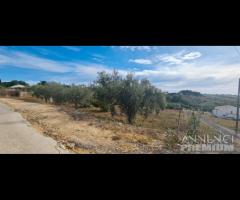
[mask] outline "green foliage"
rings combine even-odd
[[[112,116],[116,115],[115,106],[118,105],[121,109],[122,112],[126,114],[129,123],[133,123],[136,117],[137,113],[143,114],[146,117],[154,112],[158,114],[160,110],[165,108],[166,101],[165,97],[160,90],[151,85],[149,81],[145,79],[140,81],[134,78],[133,74],[129,74],[123,79],[116,70],[111,74],[104,72],[98,73],[98,77],[93,86],[95,101],[96,99],[95,105],[99,106],[102,111],[111,111]]]
[[[158,89],[151,85],[151,83],[146,79],[139,81],[135,79],[134,78],[132,74],[128,74],[125,79],[122,80],[122,85],[119,97],[119,103],[123,111],[127,116],[128,121],[129,123],[133,123],[138,113],[143,114],[146,118],[151,114],[155,113],[158,114],[161,110],[165,109],[166,101],[164,94]]]
[[[58,105],[68,103],[73,104],[76,108],[81,107],[85,107],[90,106],[91,102],[92,93],[90,89],[88,87],[84,86],[77,86],[73,85],[71,86],[63,85],[58,83],[52,82],[45,83],[41,82],[42,83],[32,86],[33,95],[37,97],[37,98],[41,98],[45,100],[46,103],[50,101],[51,98],[53,102]]]
[[[115,105],[119,104],[118,103],[119,96],[120,92],[122,79],[118,72],[114,70],[112,74],[105,73],[107,72],[102,72],[98,73],[98,76],[93,87],[94,92],[94,96],[96,100],[96,103],[94,103],[100,107],[102,111],[111,111],[112,116],[114,116],[116,112],[115,109]]]
[[[0,85],[0,86],[5,87],[10,87],[15,85],[19,85],[20,83],[20,85],[29,86],[29,84],[23,81],[13,80],[14,81],[6,82],[2,82],[1,80]]]
[[[140,83],[135,79],[134,79],[132,74],[128,74],[124,80],[123,80],[119,98],[119,102],[123,111],[127,116],[128,122],[132,124],[135,118],[137,113],[141,110],[144,94],[144,89]]]
[[[2,96],[3,97],[7,95],[6,90],[4,87],[0,86],[0,96]]]
[[[62,85],[58,83],[52,82],[53,83],[48,83],[50,84],[43,86],[46,87],[47,87],[47,94],[50,94],[50,98],[52,98],[53,102],[58,105],[60,105],[66,103],[68,100],[68,94],[67,96],[68,92],[67,91],[68,87],[66,85]]]
[[[183,90],[178,93],[179,94],[193,96],[204,96],[199,92],[197,92],[189,90]]]
[[[83,107],[87,107],[91,105],[92,93],[92,91],[87,87],[82,85],[78,86],[72,85],[71,87],[67,89],[67,101],[71,103],[76,107],[74,108]]]
[[[191,136],[193,136],[197,134],[197,130],[200,124],[200,121],[198,116],[197,116],[193,111],[189,120],[188,125],[189,125],[188,132],[187,134]]]
[[[155,112],[157,114],[159,114],[160,110],[161,110],[165,109],[166,105],[166,99],[164,94],[158,89],[151,85],[151,83],[147,80],[145,79],[141,81],[141,86],[143,90],[143,97],[141,107],[141,111],[142,113],[145,117],[146,118],[151,114]]]
[[[179,152],[181,143],[181,138],[179,134],[177,134],[175,130],[168,129],[166,133],[166,137],[164,139],[164,143],[163,148],[167,150],[168,151]]]
[[[132,124],[135,119],[137,114],[143,114],[147,118],[151,114],[157,114],[166,107],[166,99],[164,94],[158,89],[151,85],[149,81],[145,79],[140,81],[134,78],[133,74],[129,74],[124,78],[122,78],[117,71],[112,71],[114,72],[110,74],[105,72],[98,73],[97,79],[91,87],[87,87],[82,85],[78,86],[73,85],[71,86],[63,85],[58,83],[41,81],[39,84],[32,86],[32,92],[35,97],[44,99],[46,103],[52,100],[56,104],[71,104],[75,106],[75,108],[82,107],[86,107],[92,105],[100,107],[102,111],[111,111],[113,117],[116,113],[115,107],[118,106],[121,110],[127,116],[128,122]]]
[[[187,90],[183,91],[178,92],[180,93],[171,93],[167,94],[167,101],[168,103],[167,108],[172,109],[176,109],[180,106],[183,108],[197,110],[195,109],[199,109],[203,111],[210,111],[210,112],[215,108],[213,107],[224,105],[229,105],[236,106],[236,103],[237,97],[233,95],[221,95],[205,94],[201,94],[197,92],[194,92]]]
[[[38,98],[44,99],[47,104],[48,102],[49,101],[51,97],[51,93],[50,88],[48,85],[42,85],[38,84],[31,87],[31,88],[33,96],[36,96]]]

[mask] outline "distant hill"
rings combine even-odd
[[[205,111],[211,111],[217,106],[225,105],[229,105],[236,106],[237,98],[237,96],[233,95],[227,95],[207,94],[201,94],[200,92],[196,92],[189,90],[184,90],[177,93],[168,93],[167,96],[168,108],[179,108],[179,107],[191,109],[199,109]]]
[[[197,92],[189,90],[183,90],[181,91],[177,94],[182,95],[195,96],[204,96],[199,92]]]

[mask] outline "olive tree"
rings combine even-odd
[[[114,116],[116,112],[115,110],[115,106],[118,104],[120,91],[121,87],[121,83],[122,79],[118,72],[114,70],[112,74],[107,73],[103,71],[103,72],[98,73],[98,75],[97,79],[94,84],[93,88],[94,92],[94,96],[98,104],[102,111],[111,111],[112,116]]]
[[[134,79],[133,74],[128,74],[124,80],[123,80],[121,85],[122,85],[119,97],[119,102],[124,113],[126,114],[128,122],[131,124],[133,123],[135,119],[137,114],[141,109],[144,91],[140,84],[138,80]]]
[[[87,87],[82,85],[78,86],[72,85],[67,91],[67,101],[75,106],[75,108],[82,107],[86,107],[90,106],[91,102],[92,94],[91,90]]]
[[[32,95],[37,97],[38,98],[44,99],[45,103],[48,103],[51,97],[51,93],[50,89],[48,85],[44,85],[38,84],[36,85],[35,85],[31,87],[32,93]]]

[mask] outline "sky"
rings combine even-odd
[[[103,71],[112,72],[115,68],[120,74],[124,76],[128,73],[134,73],[135,77],[139,79],[146,78],[150,80],[152,84],[164,91],[171,92],[176,92],[187,89],[203,93],[216,94],[237,94],[238,79],[240,76],[240,47],[226,46],[0,46],[0,78],[2,81],[23,80],[31,84],[34,84],[40,81],[54,81],[67,84],[89,84],[97,78],[97,72]]]

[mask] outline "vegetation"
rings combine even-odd
[[[167,96],[167,101],[168,103],[167,108],[171,109],[175,109],[180,107],[188,109],[197,110],[207,111],[211,112],[214,108],[214,107],[224,105],[229,105],[236,106],[236,102],[237,98],[235,95],[226,95],[202,94],[198,92],[194,92],[189,90],[184,90],[186,91],[181,91],[177,93],[168,93]]]
[[[106,112],[110,110],[113,117],[116,113],[115,106],[120,103],[119,102],[119,97],[121,88],[122,78],[117,71],[113,71],[112,75],[105,72],[102,72],[98,73],[98,75],[97,79],[92,87],[94,92],[95,101],[95,105],[100,107],[102,111]]]
[[[74,106],[75,108],[92,106],[97,107],[103,112],[111,112],[112,117],[115,117],[121,112],[120,114],[125,114],[129,123],[134,123],[137,115],[142,115],[144,120],[153,114],[157,115],[166,108],[171,109],[184,109],[182,108],[193,110],[212,111],[216,106],[225,105],[231,105],[235,106],[236,102],[236,96],[232,95],[217,95],[201,94],[201,93],[189,90],[184,90],[177,93],[164,93],[159,89],[153,86],[147,79],[139,80],[134,77],[133,74],[129,74],[125,77],[120,76],[117,71],[113,71],[112,73],[100,72],[96,80],[91,86],[77,85],[67,85],[54,82],[49,82],[43,81],[31,87],[31,91],[34,96],[43,100],[47,103],[53,103],[59,105],[66,104]],[[0,82],[0,95],[4,95],[5,91],[4,88],[17,84],[29,85],[23,81],[12,81],[10,82]]]
[[[2,82],[0,79],[0,86],[5,87],[5,88],[10,87],[16,85],[20,84],[19,85],[29,86],[29,84],[23,81],[14,80],[9,82]]]
[[[189,125],[188,133],[187,134],[191,136],[192,136],[196,135],[200,124],[200,120],[198,116],[197,117],[196,113],[192,112],[191,116],[188,123]]]
[[[67,101],[68,101],[73,104],[75,108],[84,107],[89,107],[91,104],[92,95],[92,91],[87,87],[83,85],[78,86],[72,85],[71,87],[67,88],[66,93]]]
[[[43,99],[47,103],[52,102],[58,105],[67,104],[74,105],[75,108],[82,107],[88,107],[92,105],[101,109],[101,111],[106,112],[111,111],[112,118],[117,114],[116,107],[120,108],[120,111],[126,115],[127,119],[130,124],[134,123],[137,114],[142,114],[146,118],[151,114],[159,114],[160,110],[165,109],[166,105],[166,101],[165,96],[160,90],[156,88],[147,80],[139,80],[135,79],[133,75],[129,74],[124,78],[121,77],[117,71],[113,71],[113,73],[100,72],[95,82],[89,87],[81,85],[70,85],[72,86],[57,83],[53,82],[45,82],[43,81],[31,87],[33,96]]]
[[[133,123],[138,113],[143,114],[146,119],[150,114],[159,114],[159,111],[165,109],[166,103],[164,94],[158,89],[151,85],[151,83],[147,80],[146,79],[139,81],[135,79],[134,78],[132,74],[128,74],[124,80],[122,82],[122,87],[121,89],[119,102],[121,107],[123,111],[126,115],[129,123]]]
[[[140,112],[143,107],[142,106],[144,102],[144,89],[147,89],[142,87],[143,84],[138,81],[139,80],[134,79],[132,74],[130,74],[123,80],[122,85],[122,89],[121,87],[119,102],[123,112],[126,114],[127,118],[129,123],[133,123],[134,119],[135,121],[136,114]],[[150,108],[150,106],[146,105],[147,106]]]
[[[35,96],[38,98],[44,99],[46,103],[50,102],[51,101],[56,104],[59,105],[69,103],[69,104],[73,104],[75,108],[81,107],[85,107],[90,106],[91,101],[91,97],[92,95],[90,89],[85,86],[80,85],[78,86],[73,85],[71,86],[63,85],[58,83],[52,82],[41,84],[44,82],[42,82],[38,84],[33,86],[32,87],[33,96]]]

